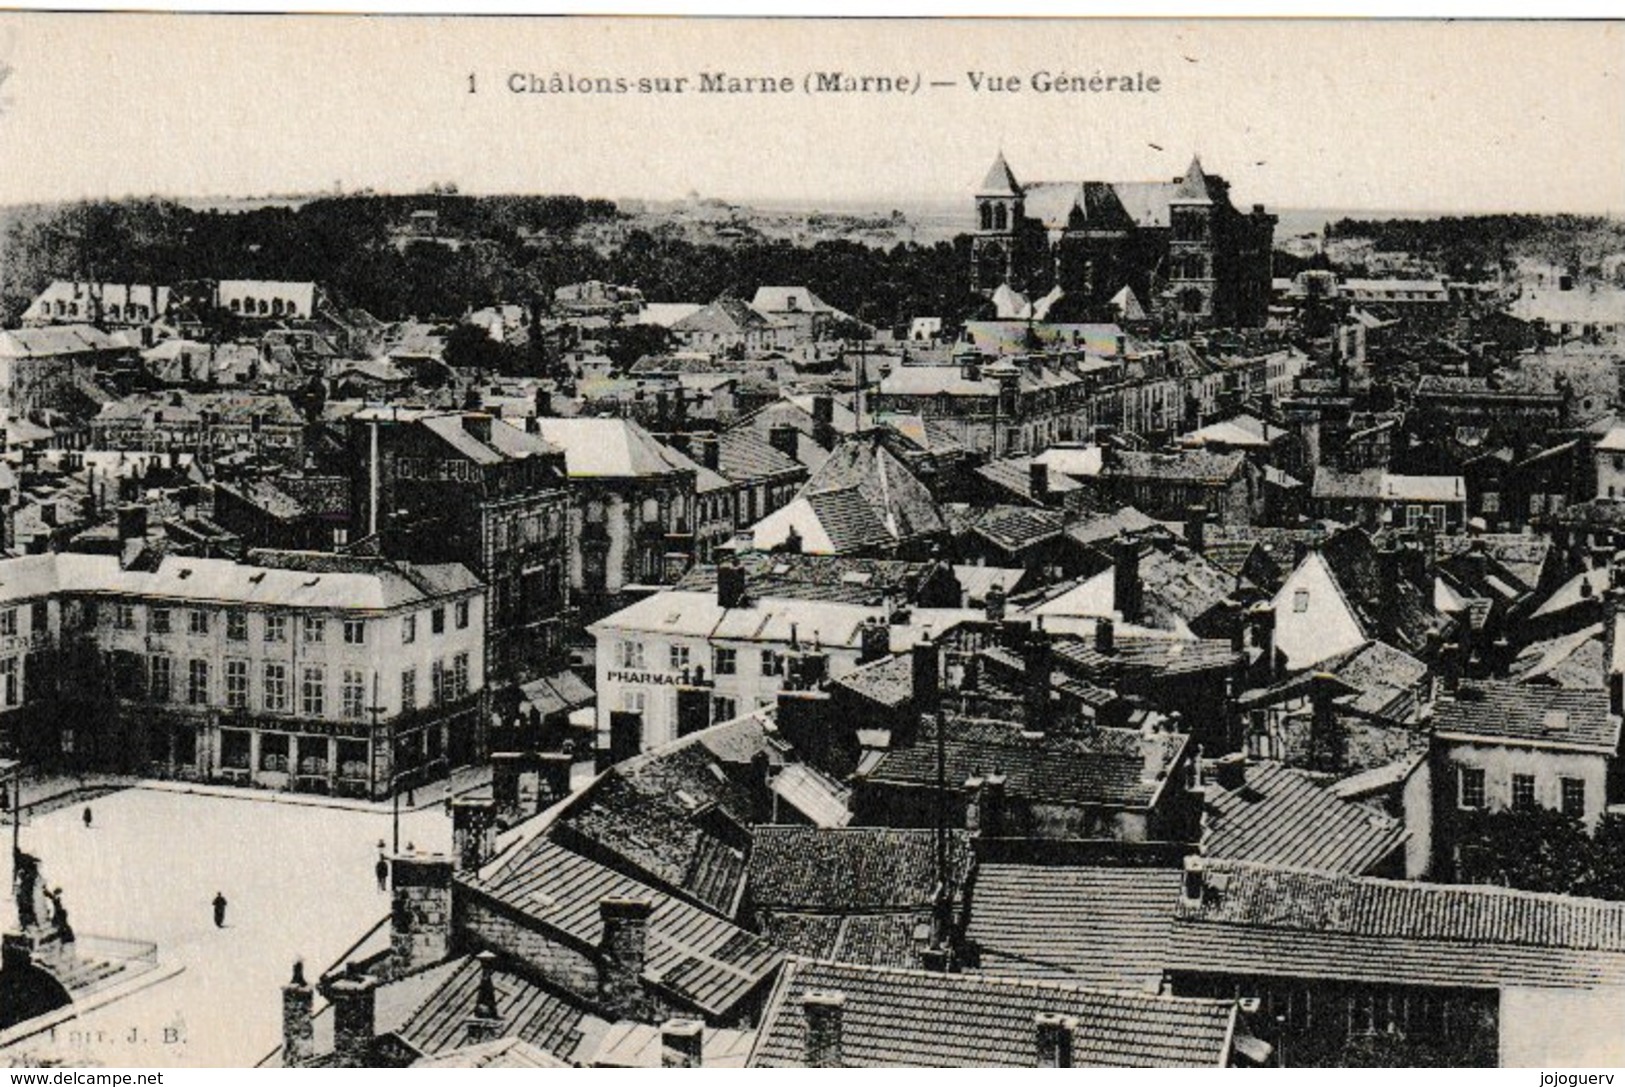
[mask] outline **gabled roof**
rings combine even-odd
[[[574,1061],[591,1052],[608,1025],[578,1002],[538,985],[499,961],[491,971],[499,1017],[503,1023],[505,1036],[535,1047],[562,1062]],[[465,1060],[471,1055],[462,1049],[466,1036],[466,1021],[475,1011],[483,968],[474,956],[466,956],[453,964],[450,974],[414,1010],[395,1034],[407,1045],[426,1056],[443,1055],[453,1061],[460,1052]]]
[[[1482,886],[1447,885],[1371,878],[1237,862],[1204,861],[1204,890],[1199,899],[1180,898],[1171,942],[1170,969],[1201,974],[1264,975],[1392,984],[1487,988],[1511,986],[1588,988],[1625,985],[1625,903]]]
[[[691,472],[697,476],[705,470],[692,460],[661,443],[635,421],[618,418],[570,418],[543,417],[537,420],[540,436],[547,444],[564,450],[568,474],[572,479],[595,478],[633,478]]]
[[[1375,810],[1339,798],[1321,781],[1301,771],[1271,761],[1248,765],[1243,786],[1229,791],[1216,784],[1209,785],[1204,808],[1202,847],[1204,857],[1220,860],[1238,860],[1358,874],[1369,872],[1399,848],[1408,835],[1403,823]]]
[[[1237,1012],[1233,1001],[1186,999],[1121,992],[1096,992],[1060,982],[937,973],[792,959],[766,1008],[750,1065],[758,1067],[794,1067],[806,1063],[804,996],[814,992],[843,996],[842,1049],[844,1064],[855,1067],[1031,1067],[1035,1062],[1035,1017],[1046,1012],[1074,1018],[1073,1059],[1077,1066],[1118,1067],[1218,1067],[1228,1065]]]
[[[692,333],[707,333],[739,335],[764,329],[769,325],[768,319],[740,299],[724,296],[670,324],[671,331],[680,336]]]
[[[1429,632],[1444,620],[1421,589],[1403,577],[1392,582],[1368,534],[1357,528],[1346,528],[1331,535],[1304,561],[1312,561],[1316,554],[1323,561],[1355,619],[1368,639],[1383,641],[1409,652],[1418,652],[1426,646]]]
[[[1454,698],[1439,698],[1434,707],[1434,734],[1436,738],[1483,743],[1584,750],[1611,757],[1619,753],[1621,722],[1609,713],[1608,692],[1604,689],[1578,690],[1489,681],[1462,685]]]
[[[779,963],[779,955],[768,943],[716,915],[564,848],[544,835],[521,846],[493,871],[469,882],[476,891],[490,895],[520,915],[521,927],[551,929],[569,939],[595,948],[601,944],[603,933],[598,904],[606,897],[647,899],[655,905],[649,921],[647,975],[658,989],[709,1014],[725,1016],[735,1011],[770,975]]]
[[[1095,988],[1156,992],[1162,978],[1174,906],[1180,893],[1181,875],[1179,869],[1087,867],[1031,864],[983,863],[978,866],[972,891],[968,936],[977,954],[976,972],[1006,976],[1065,979]]]

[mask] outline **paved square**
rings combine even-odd
[[[93,828],[82,825],[83,805],[71,805],[24,824],[21,846],[42,859],[48,883],[60,888],[76,932],[156,941],[161,961],[185,966],[180,975],[65,1023],[53,1034],[24,1042],[5,1056],[36,1049],[72,1064],[93,1062],[103,1066],[246,1066],[256,1061],[280,1042],[280,990],[295,958],[304,958],[311,981],[388,912],[388,897],[377,890],[374,871],[378,840],[390,838],[389,810],[361,811],[134,788],[93,801]],[[450,824],[440,808],[402,814],[401,841],[426,849],[450,849]],[[214,927],[210,903],[218,890],[229,902],[225,928]],[[10,841],[1,860],[10,892]],[[9,900],[0,912],[9,924],[13,917]]]

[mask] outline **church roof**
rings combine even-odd
[[[1193,158],[1182,179],[1178,181],[1173,196],[1174,202],[1185,204],[1211,204],[1206,175],[1202,169],[1198,156]]]
[[[997,196],[1020,195],[1022,191],[1003,155],[1000,151],[978,190],[977,196]]]

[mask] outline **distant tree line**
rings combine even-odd
[[[1463,815],[1456,850],[1456,878],[1462,882],[1493,884],[1531,891],[1625,900],[1625,816],[1611,813],[1602,816],[1594,832],[1588,835],[1579,821],[1546,808],[1527,811],[1496,811]]]
[[[1326,240],[1370,239],[1378,251],[1405,252],[1435,260],[1446,275],[1464,280],[1487,277],[1519,256],[1535,257],[1576,271],[1591,269],[1602,256],[1625,249],[1625,222],[1599,216],[1504,214],[1411,219],[1364,220],[1345,218],[1326,225]]]
[[[474,197],[439,192],[409,196],[358,195],[315,199],[297,206],[269,206],[237,213],[193,209],[162,199],[85,203],[11,213],[4,235],[6,274],[0,294],[0,319],[13,325],[35,294],[54,278],[177,285],[200,280],[245,278],[320,282],[342,304],[362,307],[381,319],[454,319],[469,309],[500,303],[546,303],[558,286],[593,278],[639,287],[650,301],[706,302],[729,292],[748,300],[759,285],[804,285],[835,306],[872,325],[890,325],[918,315],[941,315],[954,326],[985,303],[968,290],[969,242],[964,237],[930,246],[900,244],[887,250],[845,241],[823,241],[809,247],[757,240],[731,245],[693,243],[664,230],[632,230],[617,244],[595,247],[580,228],[620,217],[613,202],[568,196]],[[437,212],[433,236],[420,238],[405,232],[414,211]]]

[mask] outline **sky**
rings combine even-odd
[[[671,199],[692,192],[739,201],[812,203],[969,198],[1001,149],[1020,180],[1169,180],[1196,155],[1231,182],[1234,201],[1278,207],[1447,211],[1625,212],[1625,23],[1498,22],[939,20],[550,19],[0,13],[0,203],[139,195],[236,196],[362,189],[408,192],[451,181],[466,193],[518,192]],[[1157,78],[1159,91],[1044,93],[1031,86],[1041,72]],[[806,80],[816,72],[884,75],[922,86],[906,94],[806,94]],[[700,72],[791,80],[790,93],[698,93]],[[553,75],[628,80],[629,94],[514,92]],[[686,77],[683,94],[637,94],[639,78]],[[970,73],[1017,78],[1017,92],[973,89]]]

